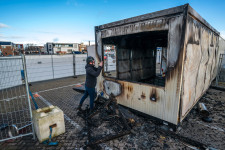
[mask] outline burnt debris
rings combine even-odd
[[[119,138],[130,133],[132,124],[135,122],[134,119],[131,118],[127,120],[124,116],[122,112],[119,110],[118,105],[115,98],[111,95],[109,99],[103,98],[105,97],[98,96],[98,98],[95,102],[95,107],[94,109],[91,113],[90,110],[87,106],[84,110],[79,111],[78,114],[81,117],[85,120],[85,126],[83,130],[86,134],[88,136],[87,140],[85,144],[85,148],[92,147],[105,142],[115,139]],[[105,126],[110,129],[108,132],[98,132],[101,126]]]

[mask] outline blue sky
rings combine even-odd
[[[205,19],[215,28],[221,33],[221,37],[225,38],[225,0],[0,0],[0,41],[11,41],[17,43],[32,43],[42,45],[47,42],[85,42],[90,41],[94,42],[94,26],[95,26],[119,20],[144,14],[181,5],[188,3]]]

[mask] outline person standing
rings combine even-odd
[[[86,72],[85,90],[85,92],[83,96],[80,101],[79,105],[77,109],[80,111],[83,103],[88,96],[89,94],[90,98],[90,111],[92,111],[94,107],[94,100],[96,96],[95,88],[97,80],[97,78],[99,75],[102,69],[103,63],[104,62],[100,62],[99,66],[97,69],[95,66],[95,61],[93,57],[89,56],[88,56],[86,60],[87,65],[85,66]]]

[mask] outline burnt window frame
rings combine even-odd
[[[118,56],[117,58],[118,52],[116,52],[116,77],[112,77],[108,76],[105,75],[105,68],[103,63],[103,68],[102,72],[103,70],[102,76],[106,79],[110,80],[114,80],[115,82],[115,80],[127,82],[139,84],[141,84],[154,87],[164,89],[165,91],[166,83],[167,83],[166,80],[166,75],[165,78],[165,82],[164,86],[162,86],[154,84],[142,82],[136,81],[131,80],[133,79],[119,79],[118,76]],[[169,39],[169,29],[165,30],[161,30],[147,31],[144,32],[132,33],[135,34],[149,32],[158,32],[160,31],[167,32],[166,38],[167,36],[167,42],[166,46],[167,50],[167,58],[168,60],[168,55]],[[104,39],[106,38],[101,38],[101,42],[102,54],[102,60],[104,60],[104,45],[112,45],[114,44],[104,44],[103,39]],[[118,35],[121,36],[125,36],[130,34],[125,34],[127,35]],[[164,47],[162,46],[155,46],[156,48],[159,47]],[[155,53],[154,55],[158,54],[157,53],[157,49]],[[155,62],[156,60],[156,55],[155,57]],[[156,69],[155,67],[155,71],[156,73]],[[114,46],[119,47],[115,45],[114,45]],[[167,62],[168,64],[168,61]]]

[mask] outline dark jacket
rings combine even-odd
[[[86,80],[85,85],[89,88],[95,88],[97,80],[97,78],[99,75],[101,71],[102,67],[98,66],[100,67],[97,68],[92,65],[88,64],[85,66],[86,72]]]

